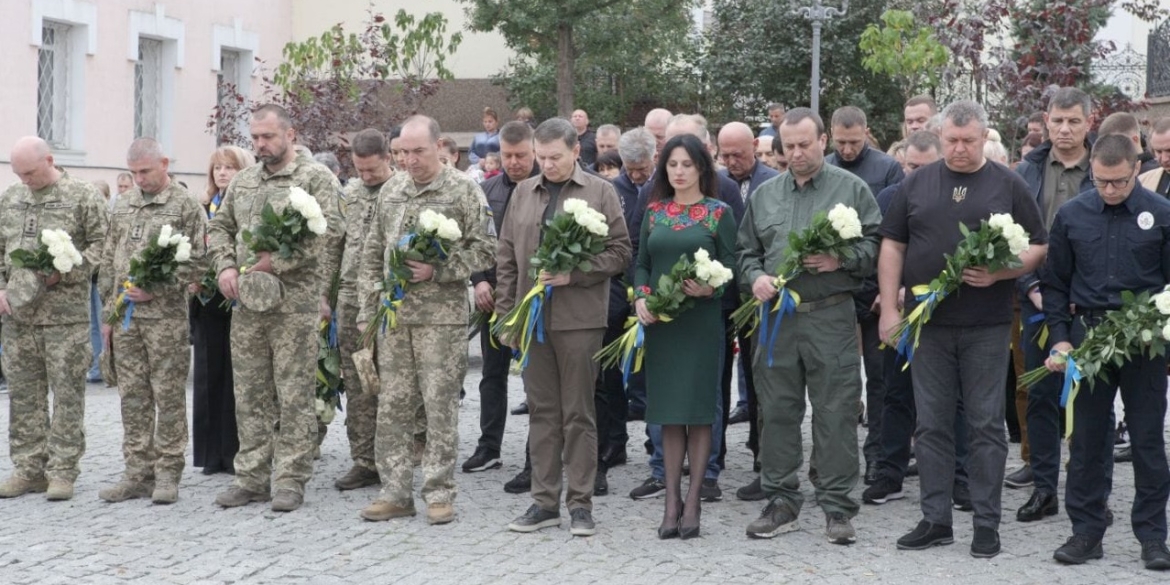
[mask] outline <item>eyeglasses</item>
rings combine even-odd
[[[1122,189],[1129,185],[1132,180],[1132,176],[1118,179],[1102,179],[1094,178],[1092,181],[1096,188],[1099,190],[1105,189],[1111,186],[1117,189]]]

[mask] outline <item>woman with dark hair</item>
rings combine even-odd
[[[721,292],[692,280],[683,281],[683,292],[694,299],[694,306],[667,322],[647,311],[646,298],[684,253],[692,261],[697,250],[703,249],[726,267],[732,267],[736,233],[735,218],[726,204],[715,199],[718,187],[714,162],[700,139],[687,133],[668,140],[660,155],[647,211],[641,227],[640,245],[635,270],[635,308],[639,321],[646,326],[644,340],[647,395],[646,422],[662,425],[666,492],[664,516],[657,536],[664,538],[699,536],[700,490],[711,448],[711,427],[715,420],[722,365],[725,331],[720,302]],[[681,479],[684,456],[692,462],[689,489],[684,503],[681,493]]]
[[[203,468],[202,473],[234,472],[233,461],[239,447],[235,408],[230,341],[231,307],[224,308],[225,298],[217,292],[205,303],[197,296],[190,300],[190,320],[194,350],[192,436],[194,466]],[[237,172],[255,163],[252,154],[236,146],[220,146],[212,155],[209,162],[206,190],[199,198],[210,219],[218,210],[227,187]],[[204,292],[196,285],[192,285],[191,293]]]

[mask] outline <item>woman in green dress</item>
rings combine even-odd
[[[683,292],[696,300],[693,306],[668,322],[660,320],[646,309],[646,298],[684,253],[691,261],[700,247],[726,267],[732,267],[736,233],[735,218],[726,204],[716,199],[717,181],[713,160],[701,140],[690,134],[673,137],[662,149],[642,229],[635,274],[635,311],[645,330],[644,338],[647,396],[646,423],[662,424],[666,493],[664,517],[657,534],[662,538],[699,536],[700,488],[711,447],[711,426],[715,420],[722,365],[725,332],[720,303],[720,291],[692,280],[683,282]],[[684,454],[690,462],[690,487],[684,504],[680,491]]]

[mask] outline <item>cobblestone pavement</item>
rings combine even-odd
[[[501,486],[522,466],[527,417],[509,416],[502,469],[475,474],[458,473],[457,522],[431,527],[420,517],[381,523],[362,522],[357,512],[376,495],[375,487],[342,494],[331,483],[350,467],[342,419],[334,421],[300,511],[280,515],[259,504],[224,511],[213,504],[214,496],[231,483],[228,475],[205,476],[189,467],[184,473],[179,502],[162,508],[142,499],[111,506],[97,499],[98,489],[117,480],[122,468],[117,390],[90,385],[87,404],[87,451],[73,501],[52,504],[38,494],[0,501],[0,584],[52,584],[401,583],[405,584],[554,583],[559,585],[594,583],[936,583],[942,581],[993,583],[1165,583],[1140,567],[1140,551],[1126,520],[1134,491],[1131,465],[1117,464],[1112,505],[1119,521],[1105,538],[1106,558],[1077,568],[1058,565],[1050,556],[1071,532],[1065,513],[1038,523],[1017,524],[1013,512],[1028,499],[1029,490],[1004,490],[1003,553],[991,560],[977,560],[967,554],[972,531],[967,514],[956,511],[955,544],[922,552],[896,551],[894,541],[919,521],[917,478],[906,481],[907,498],[880,506],[864,506],[855,521],[859,542],[847,547],[826,543],[823,518],[819,510],[807,504],[801,516],[802,530],[770,540],[748,540],[743,530],[758,514],[762,505],[734,500],[734,490],[752,480],[746,423],[729,429],[728,468],[720,479],[725,500],[703,505],[703,537],[689,542],[655,539],[663,500],[635,501],[625,495],[648,476],[641,423],[630,423],[629,464],[610,471],[611,495],[594,498],[599,533],[591,538],[570,537],[566,512],[561,528],[525,535],[507,532],[506,524],[531,504],[527,495],[506,495]],[[460,409],[460,463],[471,454],[478,434],[477,360],[465,382],[467,397]],[[6,432],[0,440],[0,477],[11,473]],[[8,429],[8,396],[0,394],[0,429]],[[510,405],[523,399],[519,378],[511,378]],[[1018,465],[1018,448],[1013,445],[1009,468]],[[805,483],[806,500],[812,502],[811,488]],[[806,420],[806,452],[811,447]]]

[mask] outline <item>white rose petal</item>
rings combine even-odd
[[[313,233],[317,235],[322,235],[326,233],[327,229],[327,221],[322,217],[313,217],[308,219],[307,224],[308,229]]]
[[[1014,220],[1010,214],[992,214],[988,221],[989,226],[1002,231],[1006,226],[1014,224]]]
[[[157,245],[160,247],[167,247],[172,245],[171,240],[173,229],[169,224],[161,227],[157,240]]]
[[[563,208],[566,213],[576,215],[584,210],[589,209],[588,204],[583,199],[577,198],[569,198],[564,201]]]
[[[182,241],[178,243],[176,248],[175,259],[176,262],[185,262],[189,261],[192,248],[191,244],[188,242]]]
[[[454,241],[459,239],[463,236],[461,230],[458,224],[454,219],[443,217],[438,227],[437,234],[440,238],[450,241]]]
[[[1170,315],[1170,293],[1164,292],[1156,295],[1153,298],[1154,303],[1158,311],[1163,315]]]
[[[698,263],[702,262],[704,263],[710,261],[710,256],[708,251],[704,248],[700,248],[694,252],[694,256],[695,262]]]
[[[1170,322],[1167,322],[1165,326],[1163,327],[1162,332],[1163,339],[1170,341]]]
[[[53,259],[53,266],[59,273],[64,274],[70,272],[74,266],[72,259],[66,256],[58,256]]]
[[[442,216],[430,209],[424,209],[420,214],[418,220],[419,229],[423,232],[430,233],[434,233],[438,231],[441,221]]]

